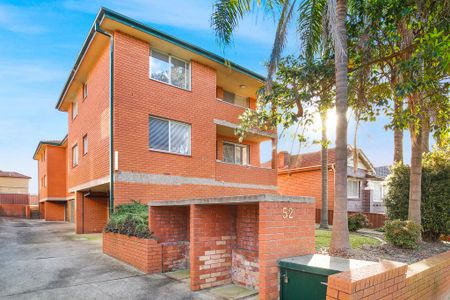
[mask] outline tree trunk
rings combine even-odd
[[[398,163],[399,162],[403,163],[403,130],[399,128],[395,128],[394,131],[394,163]],[[402,110],[403,110],[402,101],[398,97],[394,96],[394,104],[395,116],[400,115]]]
[[[322,183],[321,190],[321,213],[320,228],[325,229],[329,229],[328,222],[328,151],[327,128],[326,124],[327,120],[327,111],[323,109],[320,113],[322,129],[321,130],[321,179]]]
[[[354,146],[353,153],[353,170],[354,176],[357,176],[358,168],[358,162],[359,158],[357,144],[357,135],[360,119],[360,113],[358,112],[359,113],[355,113],[355,127],[353,141],[353,148]]]
[[[411,148],[411,155],[410,178],[409,205],[408,210],[408,219],[413,221],[418,224],[421,224],[421,188],[422,166],[422,129],[420,126],[417,130],[414,125],[410,126]]]
[[[335,46],[336,90],[336,111],[337,115],[336,138],[336,160],[335,183],[335,194],[333,218],[333,228],[330,248],[330,252],[345,252],[350,249],[347,212],[347,120],[346,116],[348,105],[348,69],[347,65],[348,61],[347,50],[347,34],[345,21],[347,12],[347,4],[346,0],[336,0],[336,33],[334,42]]]
[[[430,118],[428,114],[428,112],[425,117],[424,117],[422,129],[422,152],[424,153],[428,153],[429,151],[429,145],[430,127]]]

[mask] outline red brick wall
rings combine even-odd
[[[279,259],[294,256],[310,254],[315,252],[315,221],[314,223],[315,210],[314,203],[279,203],[261,202],[259,205],[259,295],[260,300],[271,299],[278,299],[279,295],[279,269],[277,263]]]
[[[47,146],[47,157],[46,161],[47,181],[47,193],[46,197],[65,197],[67,193],[66,180],[67,172],[66,174],[67,166],[66,149],[62,147]]]
[[[283,195],[314,197],[316,202],[316,208],[321,209],[321,171],[320,168],[309,171],[293,172],[290,174],[279,174],[278,179],[279,193]],[[333,210],[334,204],[334,171],[329,168],[328,177],[328,206],[330,210]]]
[[[65,221],[65,202],[59,202],[45,201],[45,220],[48,221]]]
[[[225,284],[231,282],[231,276],[232,250],[235,244],[236,234],[236,228],[235,224],[236,216],[236,208],[233,206],[219,205],[191,205],[190,230],[190,237],[191,289],[197,290]]]
[[[150,239],[141,239],[134,237],[129,237],[125,235],[113,233],[103,233],[103,251],[104,253],[131,265],[146,273],[158,273],[162,271],[161,256],[161,247],[156,240]]]
[[[68,188],[69,188],[109,175],[109,47],[105,47],[99,56],[87,79],[88,89],[88,95],[86,99],[82,100],[82,89],[81,85],[76,96],[78,103],[78,116],[72,120],[72,105],[67,113],[68,124],[67,160]],[[79,159],[79,163],[77,167],[72,167],[72,147],[78,143]],[[83,144],[82,139],[86,133],[88,136],[88,153],[83,157]]]
[[[259,211],[257,203],[250,205],[239,205],[237,208],[236,233],[236,247],[233,251],[232,258],[232,282],[255,289],[258,289],[258,273],[259,269],[258,258],[258,213]]]
[[[216,162],[216,126],[214,119],[220,119],[235,123],[239,123],[238,116],[245,110],[231,105],[225,105],[216,99],[216,70],[195,61],[191,61],[192,89],[188,91],[153,80],[149,78],[149,44],[119,32],[115,32],[115,67],[114,90],[115,104],[114,110],[115,150],[119,153],[118,166],[119,171],[148,173],[216,179],[225,181],[276,185],[276,172],[235,166],[225,166]],[[145,203],[151,200],[166,199],[173,199],[243,194],[259,194],[265,192],[276,192],[269,190],[265,191],[254,189],[230,189],[222,188],[217,193],[218,187],[185,185],[186,186],[166,186],[122,183],[116,182],[115,187],[115,204],[126,203],[132,199],[141,200]],[[192,140],[191,155],[187,156],[157,152],[149,150],[149,115],[157,116],[190,124]],[[259,147],[254,147],[251,157],[259,158]]]
[[[28,204],[0,204],[0,216],[19,217],[25,217],[25,209],[27,205]]]
[[[78,192],[76,195],[75,203],[76,209],[75,223],[76,233],[80,234],[83,233],[97,233],[102,232],[105,225],[106,225],[108,212],[108,198],[95,198],[83,197],[82,193]]]
[[[363,267],[333,275],[328,278],[327,299],[331,300],[340,299],[402,299],[406,300],[415,299],[419,300],[424,299],[442,300],[450,298],[450,251],[449,251],[409,265],[390,261],[384,261],[374,265]]]
[[[158,240],[162,247],[163,272],[165,272],[182,269],[186,269],[188,265],[189,255],[189,207],[150,207],[149,212],[149,226],[154,235],[154,238]]]
[[[40,202],[39,205],[39,215],[41,219],[45,219],[45,202]]]

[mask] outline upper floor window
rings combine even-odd
[[[190,64],[185,61],[169,55],[153,50],[152,49],[150,59],[150,78],[173,85],[180,88],[186,89],[190,89]]]
[[[72,148],[72,167],[76,167],[78,164],[78,146],[76,143]]]
[[[76,101],[75,100],[72,104],[72,119],[75,119],[78,114],[78,102]]]
[[[86,155],[88,152],[88,138],[87,134],[83,136],[83,155]]]
[[[42,187],[46,187],[47,185],[47,178],[45,174],[41,179],[41,185]]]
[[[229,163],[244,165],[248,165],[249,163],[248,146],[246,145],[239,144],[227,142],[224,142],[223,147],[223,161]]]
[[[83,84],[83,99],[86,99],[88,95],[88,86],[87,82]]]
[[[153,150],[164,151],[172,153],[187,155],[191,155],[191,126],[188,124],[161,118],[154,117],[150,117],[149,128],[149,132],[150,136],[149,141],[149,148]]]
[[[224,95],[223,100],[226,102],[248,108],[250,107],[250,102],[248,97],[244,97],[228,91],[224,91]]]
[[[348,198],[359,198],[360,190],[360,181],[354,180],[347,180],[347,190]]]

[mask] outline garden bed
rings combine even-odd
[[[131,236],[130,237],[125,235],[116,233],[104,232],[103,235],[103,253],[129,264],[146,273],[158,273],[162,271],[162,255],[161,253],[162,249],[160,244],[154,239],[144,239]]]

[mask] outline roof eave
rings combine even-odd
[[[266,79],[265,77],[244,67],[230,61],[229,61],[222,57],[204,49],[167,34],[133,19],[111,10],[103,7],[101,7],[99,12],[96,17],[87,37],[78,55],[74,65],[65,83],[55,108],[59,110],[60,109],[67,91],[90,44],[95,34],[95,23],[101,23],[105,17],[106,17],[118,22],[159,38],[176,45],[194,53],[201,55],[211,60],[228,67],[236,71],[247,75],[263,83]]]

